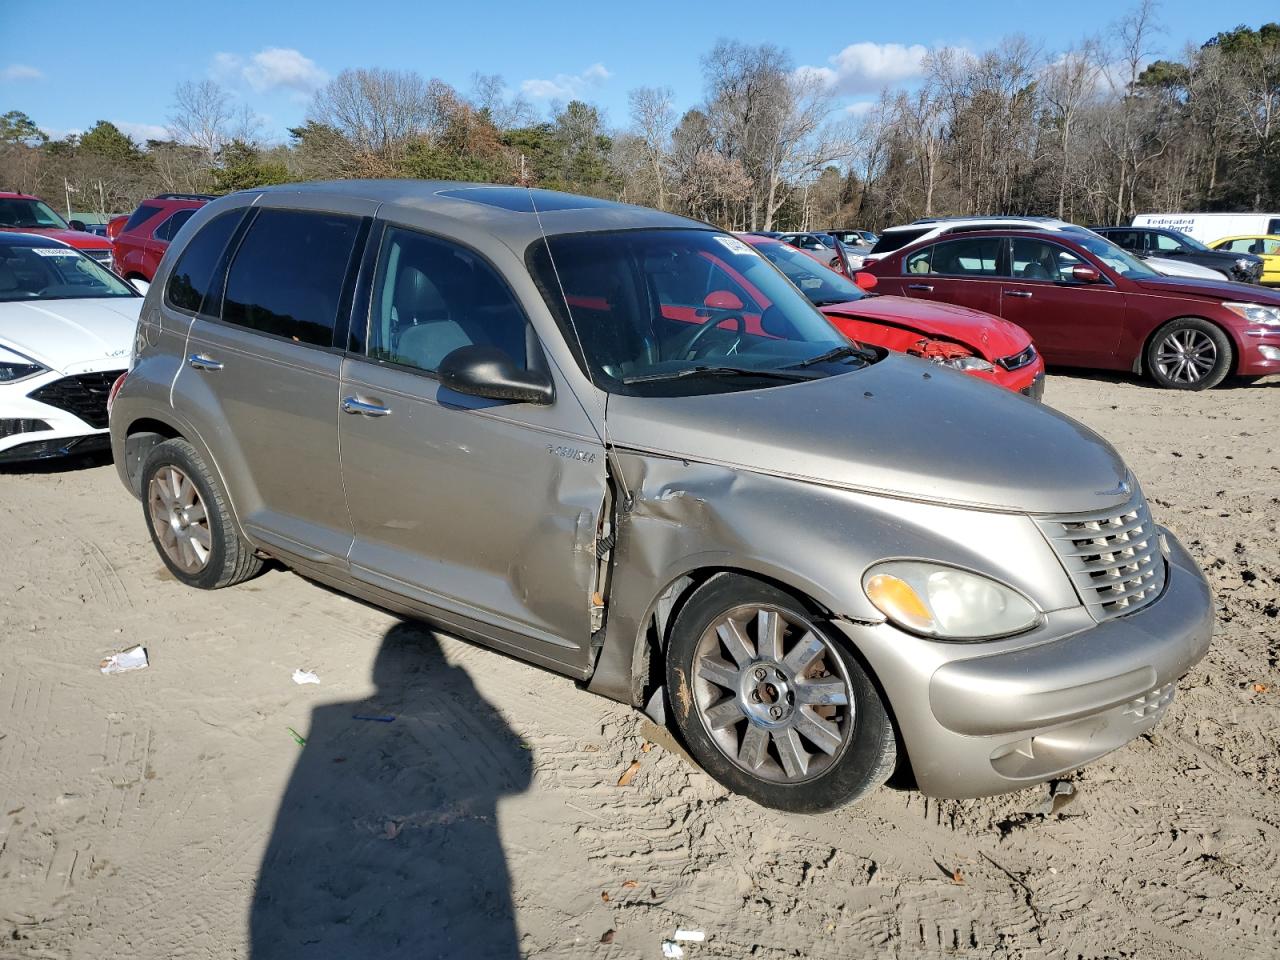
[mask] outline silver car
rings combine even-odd
[[[1154,523],[1135,480],[1106,441],[1053,410],[942,367],[847,342],[770,263],[734,236],[673,215],[611,202],[515,187],[381,181],[292,185],[232,194],[200,209],[172,242],[141,310],[132,365],[114,401],[110,427],[117,465],[170,572],[183,583],[209,590],[246,580],[271,556],[320,582],[567,675],[602,694],[668,718],[695,758],[721,783],[770,807],[815,812],[857,799],[901,767],[926,794],[964,798],[1016,789],[1073,770],[1149,730],[1165,714],[1179,678],[1205,654],[1212,631],[1212,602],[1202,573],[1172,535]]]

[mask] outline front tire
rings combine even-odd
[[[231,516],[226,497],[216,477],[195,448],[184,439],[171,439],[155,446],[144,463],[142,475],[143,510],[153,543],[166,566],[176,579],[189,586],[205,589],[216,589],[244,581],[257,574],[263,566],[252,547],[242,538]]]
[[[1169,322],[1159,329],[1151,339],[1146,350],[1146,367],[1157,384],[1164,388],[1184,390],[1203,390],[1216,386],[1226,378],[1233,366],[1234,352],[1230,339],[1218,326],[1198,318],[1180,318]]]
[[[673,627],[666,659],[667,682],[675,725],[696,760],[722,785],[767,807],[802,813],[824,812],[855,801],[888,779],[896,763],[896,740],[892,721],[875,685],[845,642],[792,596],[773,586],[739,575],[722,573],[703,584],[685,603]]]

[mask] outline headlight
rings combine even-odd
[[[963,371],[976,371],[989,372],[995,369],[991,363],[977,356],[954,357],[943,361],[944,365]]]
[[[1238,259],[1235,263],[1236,267],[1241,271],[1246,273],[1251,271],[1253,267],[1253,262],[1245,259]]]
[[[1224,302],[1222,306],[1248,321],[1268,326],[1280,326],[1280,307],[1252,303],[1232,302]]]
[[[0,384],[10,383],[26,379],[39,373],[44,372],[46,368],[24,356],[13,351],[0,347]]]
[[[1025,631],[1039,623],[1040,613],[1029,600],[1010,588],[984,576],[952,567],[923,561],[896,560],[884,562],[871,567],[863,577],[863,588],[868,598],[890,621],[911,632],[945,640],[979,640],[1007,636]]]

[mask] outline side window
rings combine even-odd
[[[474,345],[496,347],[508,355],[521,367],[527,366],[526,317],[505,283],[491,266],[477,255],[453,243],[397,227],[387,227],[374,280],[367,354],[372,359],[397,363],[430,372],[436,371],[444,358],[459,347]]]
[[[195,213],[195,209],[184,209],[176,212],[156,229],[152,235],[155,240],[171,241],[178,231],[191,217]]]
[[[1245,253],[1250,252],[1253,241],[1249,238],[1237,238],[1224,244],[1219,248],[1230,252]]]
[[[137,208],[126,222],[121,232],[130,232],[157,215],[162,212],[163,207],[157,205],[144,203]]]
[[[166,296],[169,306],[191,313],[200,312],[210,289],[220,259],[227,244],[245,214],[245,207],[217,216],[199,230],[183,249],[168,281]],[[212,310],[206,305],[206,313],[217,313],[216,290]]]
[[[1267,233],[1270,234],[1280,234],[1280,219],[1271,219],[1268,224]]]
[[[1263,255],[1270,256],[1274,256],[1280,253],[1280,240],[1270,239],[1265,238],[1261,240],[1261,248],[1259,252]]]
[[[250,226],[229,268],[222,314],[223,321],[309,345],[330,346],[342,292],[352,258],[360,222],[356,217],[310,212],[262,208]]]
[[[1038,239],[1018,237],[1012,243],[1011,273],[1015,277],[1026,280],[1072,281],[1072,267],[1084,264],[1083,260],[1068,250],[1056,244]]]
[[[936,274],[963,276],[996,276],[998,255],[1003,238],[984,237],[953,240],[935,245],[930,272]]]
[[[1142,250],[1142,241],[1140,233],[1136,231],[1109,231],[1102,235],[1108,240],[1125,250],[1138,251]]]
[[[905,269],[908,274],[927,274],[931,272],[932,257],[935,247],[928,246],[908,256],[905,263]]]
[[[1162,233],[1154,233],[1150,235],[1153,242],[1153,249],[1157,251],[1176,251],[1182,249],[1182,245],[1177,239]]]

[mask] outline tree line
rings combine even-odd
[[[139,143],[104,120],[84,133],[53,140],[19,110],[0,115],[0,187],[59,199],[69,187],[77,210],[130,211],[140,198],[162,192],[222,192],[305,179],[410,177],[535,185],[654,206],[741,230],[855,226],[875,229],[921,216],[952,214],[1046,214],[1086,223],[1121,222],[1144,210],[1224,210],[1280,208],[1280,24],[1241,26],[1187,47],[1176,59],[1153,58],[1161,26],[1155,0],[1141,0],[1106,35],[1050,52],[1016,34],[983,52],[941,47],[926,55],[920,80],[849,111],[822,72],[798,69],[787,52],[774,45],[721,40],[702,58],[703,90],[699,105],[680,113],[669,87],[640,87],[629,92],[626,122],[612,127],[597,106],[576,98],[541,115],[495,75],[475,75],[467,92],[409,70],[345,69],[314,95],[305,119],[282,144],[265,144],[253,114],[214,81],[180,83],[164,137]]]

